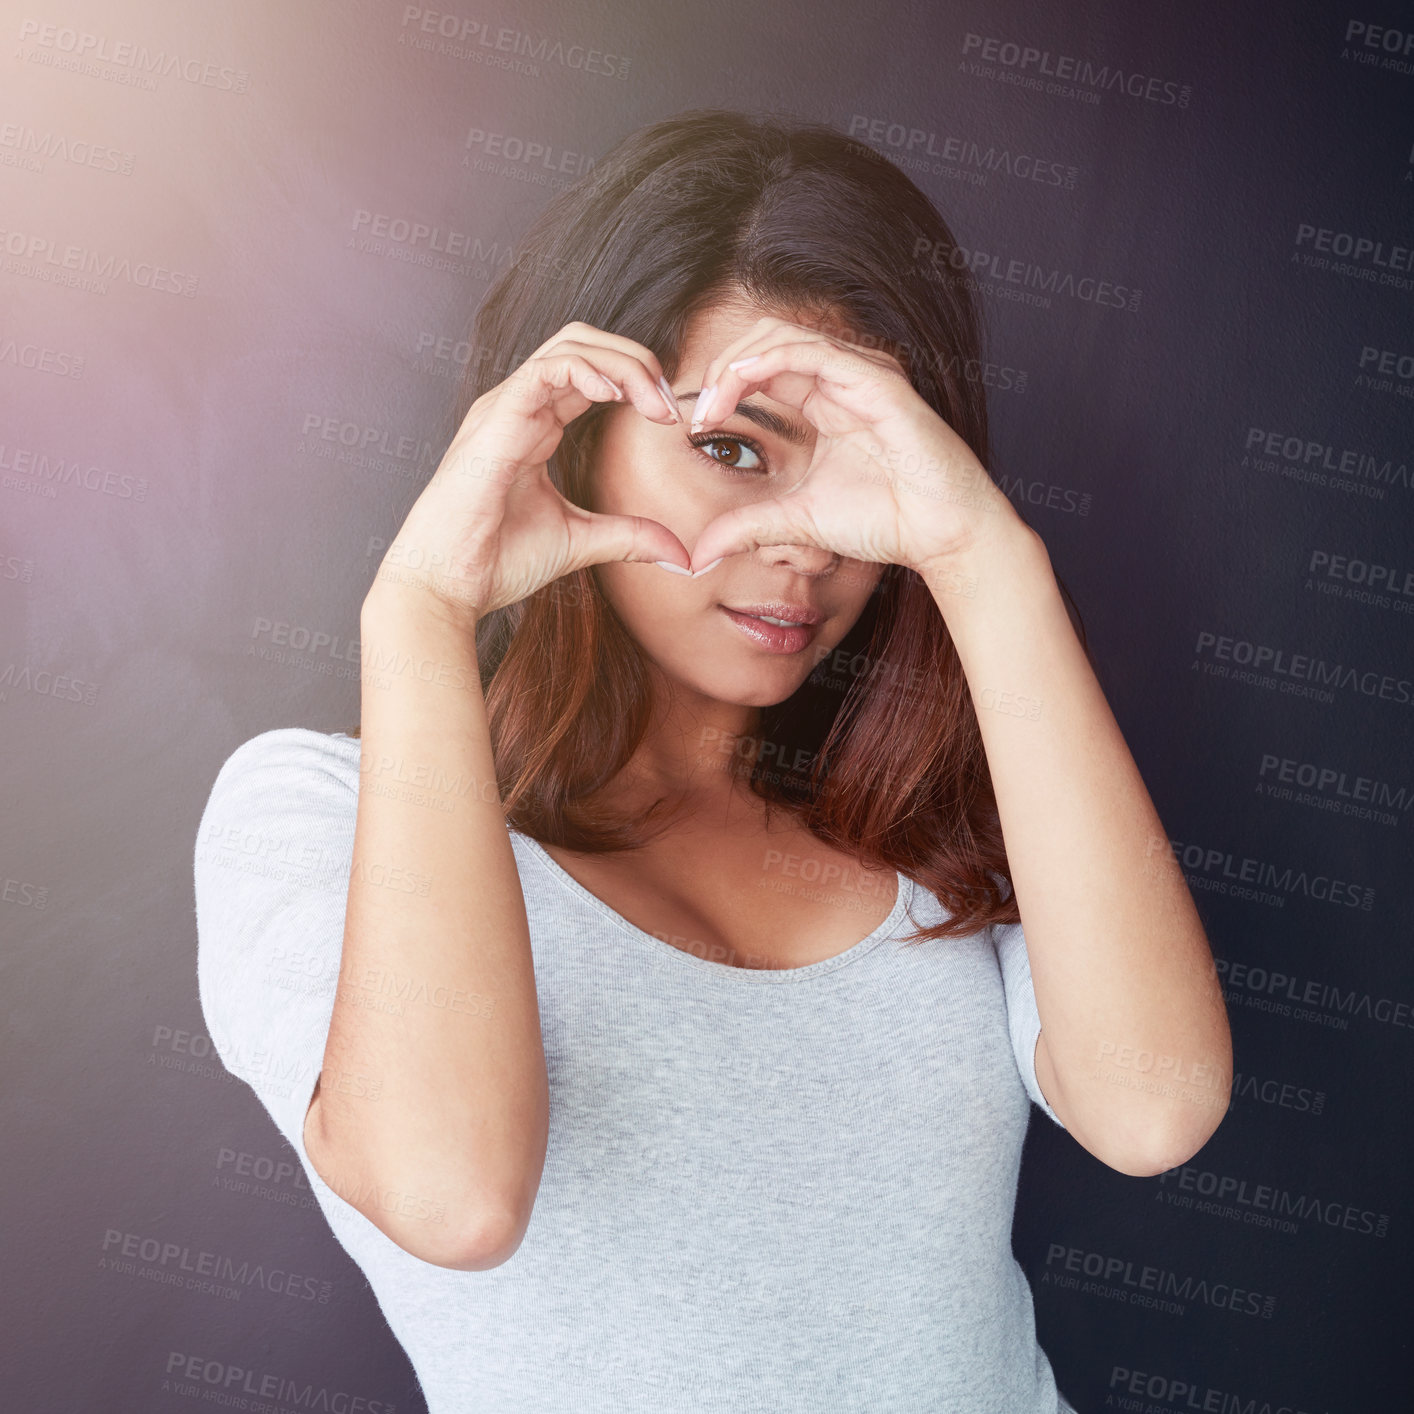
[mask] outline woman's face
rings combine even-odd
[[[673,681],[718,702],[758,707],[785,701],[855,624],[884,572],[884,565],[846,558],[813,546],[775,545],[729,555],[717,567],[693,579],[648,564],[615,561],[595,566],[603,592],[649,658]],[[811,461],[816,433],[801,413],[758,392],[750,391],[739,407],[774,415],[768,428],[742,410],[712,417],[698,434],[689,434],[688,420],[709,361],[768,311],[730,302],[705,310],[689,326],[678,373],[670,382],[685,420],[677,425],[654,424],[626,403],[607,410],[591,481],[589,509],[599,513],[644,515],[669,527],[690,551],[706,524],[725,511],[785,493],[802,479]],[[815,619],[807,634],[771,628],[750,616],[773,609],[776,618],[801,610]]]

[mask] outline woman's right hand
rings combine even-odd
[[[667,398],[661,366],[652,351],[634,341],[577,321],[565,325],[508,377],[474,401],[433,476],[418,497],[381,564],[371,595],[383,584],[414,585],[457,614],[473,619],[523,598],[575,569],[606,561],[667,561],[687,569],[691,557],[681,541],[661,523],[644,517],[594,514],[568,502],[550,481],[546,466],[568,423],[596,402],[631,401],[641,414],[666,425],[682,420]]]

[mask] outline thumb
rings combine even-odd
[[[667,561],[687,572],[691,562],[691,555],[678,537],[661,523],[646,517],[595,513],[590,512],[576,519],[578,533],[572,555],[572,568],[576,569],[599,563],[622,561],[651,563],[657,561]]]

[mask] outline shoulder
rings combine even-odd
[[[193,868],[198,937],[206,959],[248,949],[276,932],[311,922],[313,916],[342,909],[357,813],[360,743],[352,738],[301,728],[279,728],[261,733],[232,750],[220,767],[203,810],[195,844]]]
[[[218,770],[203,812],[193,855],[199,1000],[212,1044],[229,1071],[251,1085],[291,1144],[301,1153],[301,1125],[321,1062],[339,971],[350,864],[357,813],[360,742],[346,736],[297,727],[265,731],[234,748]]]
[[[356,819],[360,743],[352,738],[300,728],[281,728],[259,734],[234,749],[220,767],[202,815],[194,850],[194,888],[199,996],[213,1042],[230,1070],[256,1083],[258,1061],[270,1047],[293,1056],[327,1019],[339,964],[350,860]]]
[[[208,805],[253,792],[274,791],[269,804],[296,804],[304,792],[329,793],[336,797],[357,792],[360,757],[360,742],[341,733],[327,733],[300,727],[270,729],[245,741],[227,756],[216,775]]]
[[[289,876],[300,865],[316,865],[325,850],[351,844],[356,815],[359,773],[359,742],[348,737],[301,728],[281,728],[264,732],[239,745],[223,762],[210,789],[198,828],[194,862],[194,878],[199,914],[224,894],[255,890],[257,876],[270,883]]]

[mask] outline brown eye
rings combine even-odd
[[[765,471],[762,451],[749,439],[730,434],[700,433],[689,437],[689,442],[700,450],[704,456],[733,472],[744,473]]]

